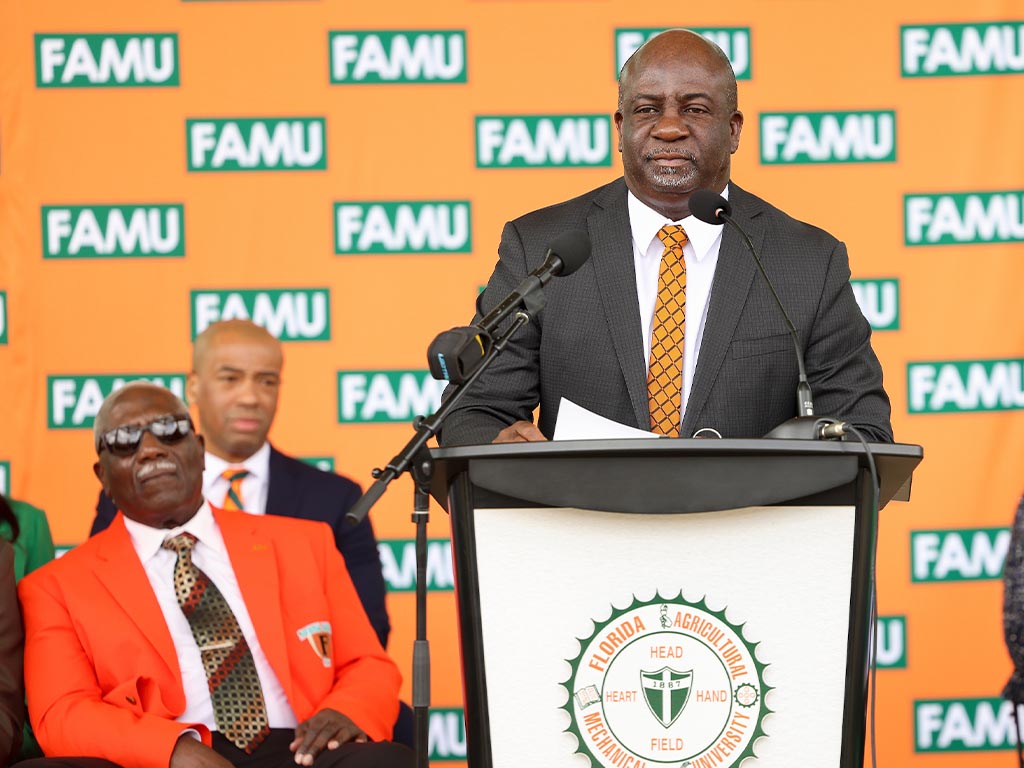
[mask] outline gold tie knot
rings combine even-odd
[[[183,552],[191,552],[198,540],[194,535],[186,532],[165,540],[162,545],[163,548],[170,550],[179,554]]]
[[[683,227],[679,225],[670,224],[662,227],[658,233],[658,238],[666,248],[681,248],[687,242],[688,237]]]

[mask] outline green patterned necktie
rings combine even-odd
[[[237,621],[222,593],[207,575],[192,562],[192,551],[198,539],[191,534],[183,533],[163,542],[163,547],[178,554],[173,574],[177,600],[190,625],[193,636],[200,650],[214,712],[216,727],[227,739],[246,752],[251,753],[269,733],[268,719],[260,681],[251,652]]]

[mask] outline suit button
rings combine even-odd
[[[134,705],[137,703],[135,698],[131,696],[126,696],[126,700],[129,704]]]

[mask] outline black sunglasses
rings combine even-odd
[[[178,415],[176,416],[164,416],[144,425],[123,426],[99,435],[96,448],[98,455],[105,449],[115,456],[122,457],[132,456],[137,450],[145,432],[150,432],[163,443],[169,445],[178,443],[195,429],[189,415]]]

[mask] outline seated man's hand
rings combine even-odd
[[[307,720],[298,724],[295,731],[295,738],[288,747],[295,753],[295,763],[299,765],[311,766],[315,758],[326,748],[330,750],[336,749],[342,744],[350,742],[364,742],[368,740],[367,735],[345,715],[333,709],[326,708],[319,711]]]
[[[191,735],[187,733],[179,737],[171,756],[168,768],[233,768],[232,764],[226,759]]]
[[[492,442],[497,443],[527,442],[540,441],[547,441],[547,439],[535,424],[529,421],[516,421],[511,425],[500,431],[497,436]]]

